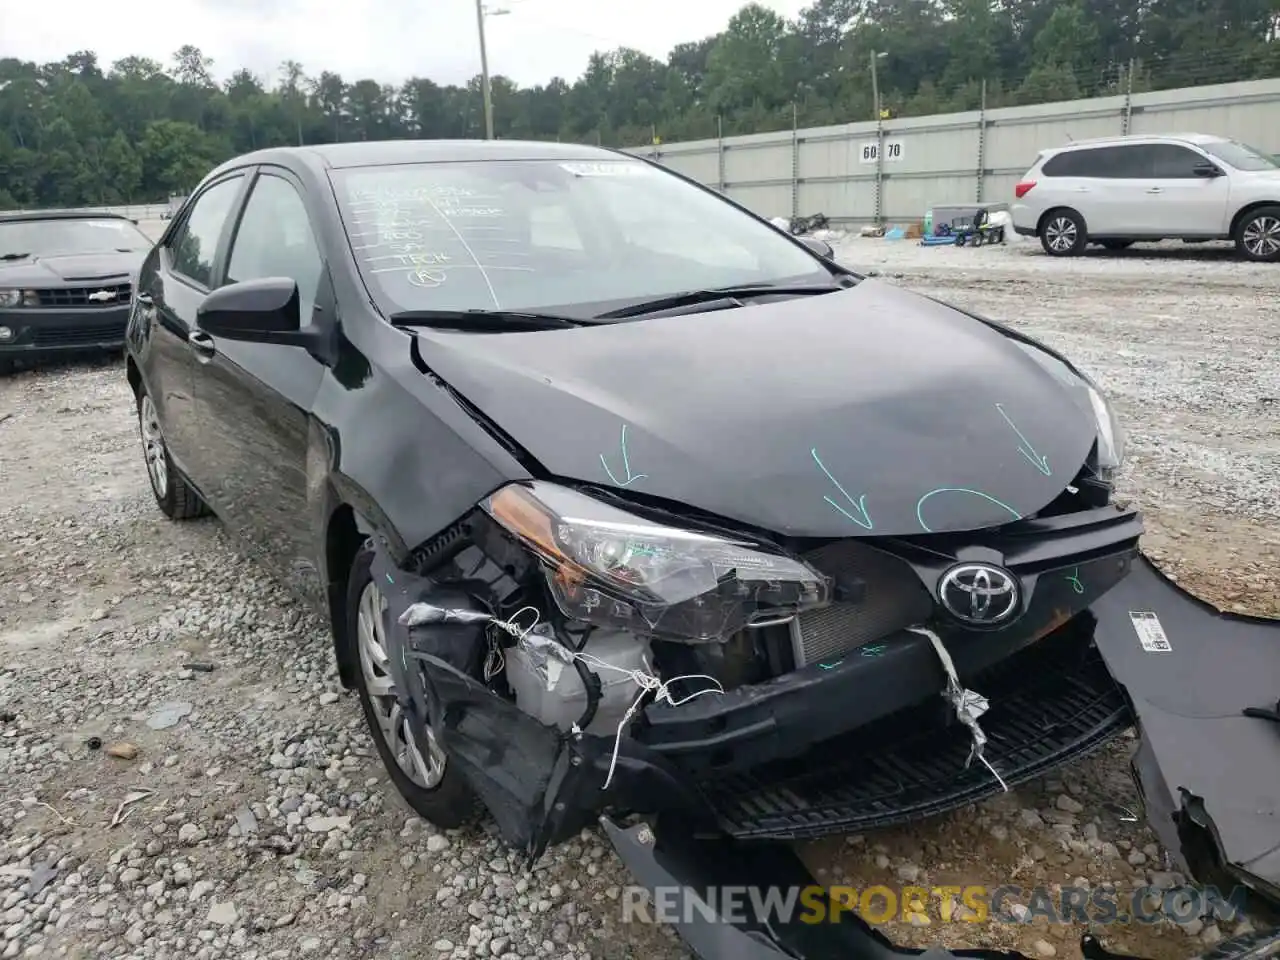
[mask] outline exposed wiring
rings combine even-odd
[[[625,675],[641,690],[617,725],[609,768],[602,790],[608,790],[615,773],[623,736],[645,698],[652,692],[655,704],[665,702],[677,707],[706,694],[725,694],[724,686],[714,677],[703,674],[681,675],[666,681],[644,670],[633,670],[617,666],[588,653],[572,650],[550,637],[543,637],[537,644],[537,651],[553,656],[569,665],[581,664],[599,670],[606,670]],[[485,622],[510,636],[530,650],[535,650],[535,641],[530,637],[542,621],[540,613],[535,606],[522,607],[508,620],[472,611],[454,611],[419,602],[411,605],[401,616],[398,622],[408,625],[436,622]],[[486,681],[493,679],[506,666],[500,645],[491,644],[484,668]],[[680,681],[707,680],[715,686],[698,690],[677,699],[671,695],[670,686]],[[576,722],[570,730],[576,736],[582,736],[583,730]],[[522,619],[531,619],[527,626],[522,623]]]

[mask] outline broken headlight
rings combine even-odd
[[[789,618],[802,611],[828,604],[829,586],[827,579],[800,560],[771,547],[654,522],[565,487],[537,482],[505,486],[480,504],[485,512],[540,559],[555,603],[566,616],[589,623],[691,642],[721,640],[749,625]]]

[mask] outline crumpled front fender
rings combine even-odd
[[[1214,882],[1221,873],[1270,900],[1280,903],[1280,716],[1275,715],[1280,697],[1280,622],[1225,613],[1180,589],[1143,556],[1133,566],[1131,573],[1092,607],[1099,620],[1094,640],[1113,676],[1130,698],[1142,738],[1133,766],[1151,824],[1165,846],[1179,858],[1183,869],[1202,882]]]

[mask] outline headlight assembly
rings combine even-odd
[[[1122,429],[1111,406],[1096,386],[1086,379],[1089,398],[1097,422],[1098,434],[1098,467],[1103,479],[1112,480],[1123,463],[1125,439]]]
[[[586,622],[690,642],[716,641],[748,626],[791,616],[829,603],[829,581],[802,561],[771,547],[656,523],[565,487],[539,482],[506,486],[481,503],[482,510],[540,559],[554,600],[566,616]]]
[[[1036,345],[1020,340],[1013,341],[1069,390],[1077,391],[1083,388],[1087,395],[1097,428],[1098,468],[1102,479],[1110,481],[1123,463],[1124,451],[1124,435],[1113,410],[1096,383],[1086,375],[1076,371]]]
[[[0,307],[12,307],[20,305],[23,298],[22,291],[10,289],[0,289]]]

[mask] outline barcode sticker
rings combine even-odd
[[[1172,648],[1157,615],[1153,612],[1138,612],[1130,611],[1129,615],[1140,642],[1144,650],[1149,653],[1171,652]]]

